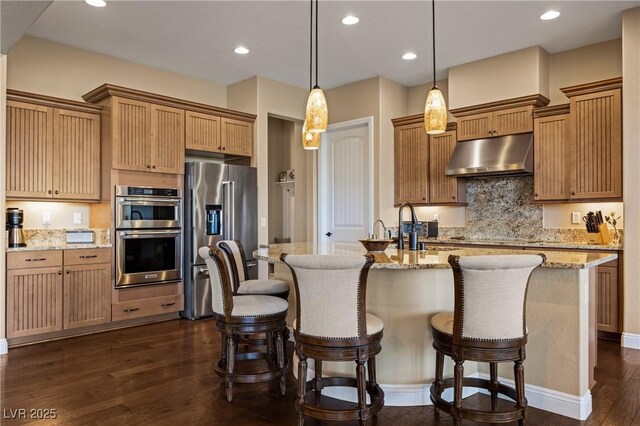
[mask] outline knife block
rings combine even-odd
[[[599,228],[599,232],[595,233],[587,233],[587,240],[589,243],[600,244],[608,244],[611,242],[611,238],[607,224],[600,224],[598,228]]]

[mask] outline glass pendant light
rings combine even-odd
[[[316,43],[315,50],[315,64],[316,62],[315,84],[309,95],[306,110],[306,115],[307,131],[311,133],[320,133],[326,131],[328,123],[328,109],[326,100],[323,92],[318,83],[318,0],[316,0],[315,20],[316,19],[315,25],[316,35],[315,39]],[[313,19],[310,26],[313,27]]]
[[[320,137],[321,137],[320,133],[312,133],[307,131],[307,123],[305,119],[302,130],[302,138],[303,148],[306,150],[318,150],[320,143]]]
[[[442,93],[436,85],[436,54],[435,49],[436,45],[435,38],[435,0],[432,0],[432,17],[433,39],[433,87],[429,92],[425,103],[424,118],[424,123],[425,129],[428,134],[439,134],[446,131],[447,123],[447,110],[445,101]]]

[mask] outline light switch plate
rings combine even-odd
[[[440,215],[441,214],[437,213],[433,215],[433,218],[434,220],[439,222],[440,218]]]
[[[50,225],[51,223],[51,216],[49,212],[43,212],[42,215],[42,224],[45,225]]]
[[[264,228],[264,227],[268,226],[266,224],[266,219],[265,217],[261,217],[260,220],[260,226]]]
[[[82,213],[80,212],[74,212],[73,215],[73,223],[76,224],[82,224]]]
[[[579,224],[580,222],[580,212],[572,212],[571,215],[571,223],[574,224]]]

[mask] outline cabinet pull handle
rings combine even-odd
[[[47,259],[45,258],[27,258],[29,259],[24,259],[28,262],[33,262],[44,261]]]
[[[170,302],[172,303],[165,303],[161,304],[161,307],[167,307],[175,305],[175,302]]]
[[[80,255],[79,258],[81,259],[85,259],[96,258],[99,256],[97,255]]]
[[[132,308],[125,308],[124,307],[123,312],[132,312],[140,310],[140,308],[139,307],[136,307]]]

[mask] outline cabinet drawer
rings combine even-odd
[[[16,269],[26,269],[44,267],[53,267],[62,265],[62,250],[44,250],[40,251],[29,251],[11,252],[7,253],[7,270]]]
[[[100,248],[98,249],[84,249],[64,250],[64,265],[79,265],[86,264],[107,263],[111,262],[111,248]]]
[[[181,311],[184,307],[184,297],[181,293],[180,295],[169,296],[123,302],[112,304],[112,321],[117,321],[126,319],[142,317]]]

